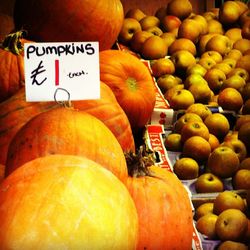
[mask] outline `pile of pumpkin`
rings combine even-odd
[[[53,4],[49,1],[26,1],[16,1],[15,10],[15,26],[26,28],[28,36],[24,39],[22,30],[9,34],[3,42],[0,51],[0,163],[3,174],[0,186],[0,239],[1,249],[81,249],[191,249],[193,228],[192,211],[190,200],[187,192],[180,181],[174,174],[156,166],[135,139],[150,119],[155,103],[155,86],[147,67],[137,58],[125,52],[117,51],[111,48],[116,40],[124,18],[121,1],[92,1],[87,4],[83,1],[61,1]],[[26,102],[24,86],[23,43],[31,41],[94,41],[100,41],[100,52],[101,98],[97,100],[72,101],[64,106],[55,102]]]

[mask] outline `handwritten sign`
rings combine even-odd
[[[24,48],[25,58],[24,56],[25,78],[26,101],[60,101],[75,100],[98,99],[100,98],[100,81],[99,58],[99,46],[98,42],[65,42],[63,43],[25,43]]]

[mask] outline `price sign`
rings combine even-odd
[[[93,99],[100,99],[100,80],[99,57],[99,46],[98,42],[64,42],[62,43],[24,43],[24,49],[25,85],[26,97],[26,101],[53,101],[56,97],[56,101],[80,100]]]

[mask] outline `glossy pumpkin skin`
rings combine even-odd
[[[191,203],[186,190],[183,185],[174,174],[157,166],[152,166],[148,168],[154,176],[133,177],[129,177],[127,181],[127,187],[136,205],[139,219],[139,237],[137,249],[139,250],[148,249],[176,249],[180,250],[187,249],[192,249],[193,220]]]
[[[135,144],[130,124],[128,119],[124,111],[120,106],[116,99],[114,94],[110,88],[102,82],[100,84],[101,98],[96,100],[89,100],[73,101],[72,103],[74,108],[79,110],[84,111],[96,117],[102,121],[113,133],[119,142],[124,152],[135,152]]]
[[[19,168],[5,179],[0,185],[0,218],[1,222],[0,235],[1,249],[39,249],[106,249],[115,250],[120,249],[125,250],[136,249],[138,229],[138,221],[137,212],[133,201],[126,187],[109,171],[100,165],[86,158],[67,155],[51,155],[31,161]]]
[[[28,120],[32,118],[36,115],[40,113],[51,109],[59,106],[54,102],[26,102],[25,98],[24,87],[15,94],[0,104],[0,160],[0,164],[6,165],[7,152],[10,142],[16,133]]]
[[[18,29],[22,28],[28,31],[28,34],[31,39],[37,41],[63,42],[88,41],[99,41],[100,50],[109,49],[115,43],[123,23],[124,14],[123,11],[123,7],[120,0],[57,0],[52,1],[48,0],[18,0],[15,2],[14,13],[14,19],[16,28]]]
[[[124,182],[128,175],[126,161],[121,146],[111,131],[110,131],[105,124],[95,117],[85,112],[80,112],[71,108],[57,108],[41,113],[30,120],[16,133],[9,146],[6,164],[6,174],[8,175],[26,162],[42,156],[54,154],[61,154],[85,156],[90,159],[104,166],[117,176],[120,180]]]
[[[100,75],[101,81],[105,82],[113,91],[119,104],[124,110],[127,115],[133,130],[144,127],[150,119],[154,108],[156,97],[154,83],[148,68],[136,57],[123,51],[113,50],[100,51]]]
[[[97,100],[90,100],[72,101],[72,104],[75,109],[86,112],[100,119],[113,133],[119,142],[124,152],[132,151],[136,150],[131,128],[127,116],[117,102],[113,93],[108,86],[101,82],[100,85],[101,97]],[[2,103],[0,103],[0,163],[5,165],[6,161],[8,147],[11,140],[15,134],[25,123],[36,115],[40,113],[60,106],[53,102],[26,102],[25,97],[24,88]]]

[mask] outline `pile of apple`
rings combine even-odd
[[[243,195],[241,196],[235,192],[230,190],[226,190],[216,195],[213,200],[207,201],[197,206],[194,217],[197,230],[204,235],[205,238],[209,240],[218,240],[221,242],[217,243],[219,250],[238,249],[247,250],[249,241],[250,234],[249,225],[250,201],[250,192],[248,191]]]
[[[220,8],[214,8],[203,13],[194,13],[190,1],[186,0],[170,0],[167,5],[158,9],[154,16],[146,14],[139,9],[131,9],[126,13],[123,26],[118,38],[119,43],[127,47],[139,57],[150,61],[151,71],[161,91],[173,110],[184,113],[176,119],[170,132],[166,135],[165,144],[167,150],[180,152],[180,156],[176,158],[173,169],[180,180],[193,180],[195,192],[199,194],[221,192],[228,189],[228,183],[234,190],[250,190],[250,48],[250,5],[240,1],[225,1]],[[234,118],[233,123],[227,115],[229,111]],[[248,230],[250,229],[249,214],[247,214]],[[212,112],[214,108],[218,108],[216,112]],[[248,233],[248,245],[250,241]]]

